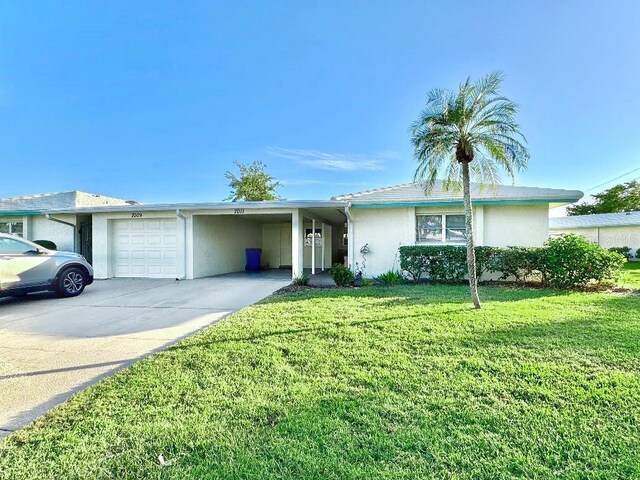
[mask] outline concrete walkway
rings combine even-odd
[[[164,348],[239,309],[256,302],[290,283],[290,271],[261,273],[259,274],[233,274],[204,279],[184,281],[141,279],[115,279],[95,282],[78,298],[60,299],[48,294],[33,294],[22,299],[0,298],[0,437],[20,428],[82,389],[148,355]]]

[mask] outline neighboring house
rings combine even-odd
[[[91,223],[91,215],[61,215],[53,219],[47,219],[45,212],[62,209],[72,209],[110,205],[128,205],[137,203],[131,201],[107,196],[77,191],[69,191],[0,199],[0,233],[11,233],[32,240],[50,240],[55,242],[59,250],[77,251],[83,253],[90,261]],[[72,233],[77,229],[76,236]]]
[[[569,233],[578,234],[606,248],[617,247],[630,247],[637,257],[640,257],[640,211],[628,212],[573,216],[554,218],[550,219],[549,231],[551,236]]]
[[[406,184],[334,197],[330,200],[156,204],[132,204],[115,198],[120,204],[108,204],[43,208],[22,204],[10,218],[23,217],[25,224],[40,225],[48,222],[50,236],[43,230],[22,227],[26,238],[52,240],[65,249],[73,249],[74,237],[81,237],[74,249],[92,259],[96,278],[124,277],[197,278],[244,270],[246,248],[263,248],[262,265],[271,268],[291,268],[293,277],[301,275],[303,269],[311,269],[312,273],[329,268],[332,263],[345,261],[353,268],[363,264],[362,247],[368,245],[365,276],[377,275],[397,266],[397,252],[400,245],[429,244],[465,244],[462,194],[443,191],[439,184],[428,197],[418,184]],[[548,237],[549,208],[575,202],[584,195],[579,191],[507,186],[482,189],[473,185],[475,234],[478,245],[541,245]],[[80,234],[83,227],[90,232],[90,251],[86,251]],[[56,220],[62,220],[68,224],[54,224]]]

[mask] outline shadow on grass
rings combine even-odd
[[[631,295],[621,296],[605,295],[607,296],[586,297],[584,309],[577,308],[573,309],[565,305],[566,313],[560,312],[550,321],[541,321],[527,322],[526,317],[523,323],[487,330],[474,335],[471,339],[478,347],[507,346],[524,346],[538,350],[575,351],[579,350],[602,351],[608,354],[623,353],[640,353],[640,313],[640,297]],[[560,305],[549,305],[548,308],[560,308]]]
[[[462,285],[434,284],[406,284],[397,286],[379,286],[350,288],[320,289],[311,289],[298,292],[286,293],[274,295],[265,299],[259,303],[266,304],[295,302],[313,299],[331,298],[338,299],[348,298],[353,299],[379,299],[390,298],[389,303],[394,305],[403,304],[408,305],[438,303],[448,303],[471,304],[468,286]],[[572,295],[573,291],[495,285],[480,287],[481,301],[503,302]],[[381,306],[379,302],[375,306]]]
[[[270,331],[242,337],[228,337],[202,342],[191,343],[176,345],[167,349],[167,351],[176,351],[213,345],[234,342],[250,342],[268,338],[288,335],[309,334],[323,333],[338,328],[346,328],[387,323],[395,321],[403,321],[421,319],[425,318],[425,313],[407,315],[385,318],[356,321],[339,322],[333,321],[326,321],[320,326],[304,328]],[[437,315],[459,313],[468,309],[465,308],[445,311],[439,311]]]

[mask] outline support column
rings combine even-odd
[[[326,242],[325,235],[325,225],[323,221],[321,228],[321,237],[322,241],[321,252],[321,271],[325,272],[325,246]]]
[[[303,218],[299,210],[294,210],[292,214],[292,278],[300,277],[303,273],[303,256],[304,246],[303,239],[304,235]]]
[[[311,274],[313,275],[315,274],[316,260],[316,250],[315,233],[316,229],[315,227],[316,223],[315,219],[312,219],[312,240],[311,261]]]
[[[348,267],[355,271],[355,246],[354,223],[351,218],[348,221]]]

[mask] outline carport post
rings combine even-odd
[[[292,278],[294,279],[301,276],[303,272],[303,253],[304,249],[303,236],[304,232],[303,225],[303,219],[298,208],[292,212]]]
[[[325,269],[325,224],[323,221],[322,225],[321,236],[322,241],[321,248],[321,270],[324,271]]]
[[[315,227],[316,223],[315,219],[312,219],[312,241],[311,262],[312,263],[311,270],[311,274],[314,275],[315,273],[315,269],[316,263],[315,259],[316,249],[316,239],[315,232],[316,234],[316,229]]]

